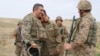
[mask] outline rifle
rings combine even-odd
[[[22,40],[21,33],[21,27],[20,27],[14,32],[13,36],[14,34],[15,40],[14,44],[15,46],[17,42],[21,42],[22,44],[21,38]]]
[[[67,43],[70,43],[72,41],[72,37],[74,29],[75,17],[76,16],[73,16],[73,20],[71,25],[70,32]],[[68,50],[66,50],[65,56],[67,56]]]

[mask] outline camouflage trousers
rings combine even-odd
[[[60,48],[60,52],[59,56],[63,56],[64,54],[64,50],[65,52],[64,47],[64,42],[62,42]]]
[[[16,48],[15,52],[16,56],[23,56],[23,44],[19,42],[16,43]]]
[[[88,46],[85,46],[85,48],[78,47],[70,51],[69,50],[67,56],[95,56],[95,47],[91,46],[92,47]]]

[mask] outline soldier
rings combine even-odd
[[[23,40],[24,40],[25,44],[28,44],[33,47],[32,47],[35,50],[38,49],[39,46],[38,43],[41,38],[46,38],[46,33],[45,33],[45,29],[42,27],[42,24],[41,24],[41,18],[40,18],[44,9],[44,8],[42,4],[37,3],[33,6],[33,13],[31,13],[25,16],[23,20],[23,25],[22,25],[22,38],[23,38]],[[34,56],[38,56],[39,55],[39,53],[33,53],[34,54]],[[24,51],[24,52],[26,56],[29,56],[29,54],[27,55],[27,53],[25,53],[25,51],[28,51],[26,50]],[[28,46],[27,46],[28,49]],[[25,46],[26,46],[26,45]],[[26,48],[25,49],[26,49]]]
[[[14,32],[14,34],[13,34],[15,38],[15,43],[14,43],[16,47],[16,48],[15,52],[16,56],[21,56],[22,54],[23,44],[21,35],[22,23],[20,20],[17,25],[18,27]]]
[[[49,21],[49,17],[47,15],[45,11],[44,12],[43,17],[42,17],[44,20],[42,23],[44,27],[46,30],[47,37],[46,42],[44,45],[43,49],[42,53],[43,51],[42,56],[59,56],[60,50],[60,41],[57,40],[59,35],[59,30],[56,25],[52,22]]]
[[[78,7],[80,18],[76,20],[78,21],[75,21],[79,23],[76,25],[76,31],[77,32],[73,33],[75,39],[73,41],[73,43],[72,41],[69,45],[69,43],[65,44],[66,51],[67,50],[69,50],[74,49],[75,53],[73,56],[95,56],[95,52],[96,40],[96,29],[97,29],[95,20],[91,13],[92,7],[90,2],[86,0],[81,0],[78,5]]]
[[[59,48],[61,48],[60,52],[60,56],[63,56],[64,54],[64,45],[65,41],[68,36],[68,33],[65,26],[62,24],[63,21],[61,16],[57,16],[55,21],[57,25],[57,27],[58,27],[60,31],[59,30],[60,34],[59,38],[60,36],[59,41],[61,41],[61,47]]]

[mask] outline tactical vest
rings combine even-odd
[[[45,30],[42,25],[40,21],[36,18],[32,17],[31,19],[32,21],[30,33],[32,38],[34,39],[32,40],[38,40],[38,39],[42,33],[44,39],[45,37],[46,39],[46,35]]]
[[[96,41],[97,41],[96,37],[97,27],[96,22],[97,21],[93,20],[93,24],[89,31],[88,37],[86,43],[90,45],[96,46]]]
[[[92,27],[90,28],[89,33],[86,42],[85,43],[90,45],[96,46],[96,41],[97,39],[96,38],[97,25],[96,25],[96,21],[95,20],[92,20],[93,23],[92,23],[93,24]],[[75,27],[76,29],[74,29],[75,32],[73,33],[73,41],[75,39],[76,35],[78,34],[76,33],[78,31],[78,28],[81,21],[81,20],[80,18],[77,19],[75,23]],[[76,31],[75,30],[76,30]]]

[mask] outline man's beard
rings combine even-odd
[[[41,17],[38,17],[39,20],[41,20]]]
[[[79,14],[81,18],[83,16],[81,12]]]

